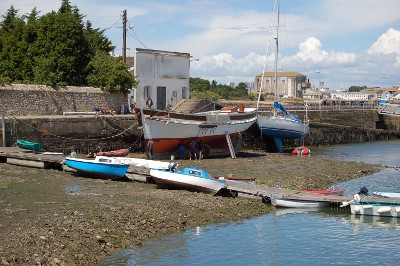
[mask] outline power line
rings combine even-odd
[[[121,21],[122,17],[120,17],[116,22],[109,27],[105,29],[104,28],[104,32],[110,29],[116,25],[117,23]]]
[[[131,35],[131,37],[132,37],[137,40],[137,41],[141,43],[141,44],[144,48],[148,49],[146,46],[140,39],[136,33],[133,29],[132,27],[131,31],[132,30],[135,36],[133,36],[128,30],[129,35]]]

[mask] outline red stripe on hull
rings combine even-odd
[[[228,146],[225,135],[216,135],[214,136],[208,136],[192,138],[178,138],[170,139],[172,138],[158,139],[153,139],[153,153],[156,158],[168,158],[172,154],[177,153],[181,144],[185,144],[185,150],[187,151],[191,148],[189,147],[191,139],[195,139],[197,144],[201,139],[204,147],[209,147],[209,156],[225,156],[230,155],[229,147]],[[239,137],[240,133],[229,134],[233,144]],[[148,140],[149,139],[145,139],[145,144],[147,147]]]

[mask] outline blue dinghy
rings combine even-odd
[[[123,161],[113,157],[98,156],[93,160],[81,159],[70,157],[66,157],[66,165],[71,168],[75,169],[79,171],[84,172],[91,174],[99,174],[104,176],[119,177],[123,177],[129,168],[129,164],[124,163]]]
[[[215,194],[221,189],[226,187],[226,180],[212,178],[205,170],[197,168],[186,168],[180,171],[176,168],[176,164],[174,163],[167,169],[151,169],[150,174],[157,184],[181,188],[189,190],[193,190],[211,194]]]

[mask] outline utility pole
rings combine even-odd
[[[126,63],[126,33],[127,17],[127,10],[124,10],[123,13],[123,50],[122,48],[123,56],[123,62]]]

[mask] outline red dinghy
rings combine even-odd
[[[96,156],[100,156],[117,157],[124,157],[128,155],[129,154],[129,150],[127,149],[119,149],[119,150],[104,152],[101,151],[96,154]]]
[[[311,194],[328,195],[340,195],[342,196],[344,192],[344,190],[300,190],[300,192],[311,193]]]
[[[301,147],[296,147],[298,148],[294,149],[292,153],[295,155],[308,155],[312,152],[305,146],[299,146]]]

